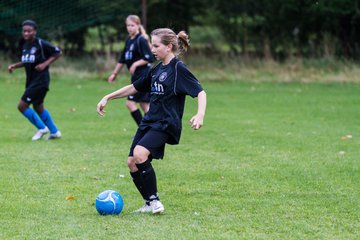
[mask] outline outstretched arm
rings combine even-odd
[[[98,111],[99,115],[104,116],[105,112],[104,109],[108,101],[113,99],[122,98],[131,95],[133,95],[138,92],[137,91],[133,85],[133,83],[122,88],[103,97],[97,105],[97,113]]]
[[[190,123],[192,128],[195,130],[197,130],[201,128],[202,127],[205,114],[206,110],[206,106],[207,100],[205,91],[201,91],[198,95],[197,97],[198,99],[198,109],[197,114],[190,119]]]

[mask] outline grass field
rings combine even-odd
[[[12,75],[7,74],[3,68],[0,73],[0,168],[1,178],[0,239],[360,239],[360,121],[360,83],[335,83],[265,82],[266,75],[253,75],[253,79],[242,81],[210,81],[203,82],[208,98],[208,109],[204,127],[199,131],[192,131],[186,122],[196,110],[196,100],[188,98],[184,116],[184,127],[180,145],[167,147],[164,160],[153,162],[157,173],[159,193],[166,210],[165,214],[160,216],[142,215],[131,213],[143,204],[129,176],[126,164],[128,149],[136,128],[122,100],[110,102],[105,118],[100,118],[94,109],[102,96],[128,82],[125,77],[113,85],[109,85],[99,77],[82,72],[64,73],[54,72],[46,104],[63,135],[61,140],[32,142],[31,137],[35,130],[17,110],[16,106],[24,88],[23,69]],[[96,195],[107,189],[117,190],[124,198],[124,211],[118,216],[99,216],[94,207]],[[66,200],[70,196],[74,196],[74,200]]]

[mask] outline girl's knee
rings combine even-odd
[[[24,102],[20,101],[17,106],[17,108],[20,112],[24,113],[23,112],[30,106]]]
[[[35,111],[39,114],[40,114],[44,111],[44,107],[42,103],[41,105],[35,105],[33,106]]]
[[[127,100],[125,103],[126,106],[129,110],[130,111],[132,112],[137,110],[137,107],[136,102]]]
[[[24,108],[20,105],[18,105],[17,108],[20,112],[23,112],[27,109],[22,109]]]
[[[128,168],[129,168],[131,172],[136,172],[137,170],[135,159],[134,157],[129,157],[127,162]]]
[[[133,155],[134,157],[135,163],[137,163],[137,164],[145,162],[148,158],[150,154],[150,152],[144,147],[137,145],[134,149]]]

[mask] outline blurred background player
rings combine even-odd
[[[129,15],[126,19],[126,27],[129,35],[126,40],[125,45],[119,60],[113,72],[109,77],[108,80],[109,83],[115,81],[117,75],[122,68],[125,63],[131,75],[131,83],[141,78],[145,78],[151,68],[150,63],[154,61],[154,59],[150,49],[149,42],[149,38],[145,30],[141,24],[141,21],[139,17],[135,15]],[[136,94],[128,96],[126,103],[126,105],[130,112],[137,125],[139,125],[142,119],[142,112],[138,109],[137,104],[138,102],[145,115],[149,108],[149,103],[150,97],[148,93],[137,92]]]
[[[128,166],[134,183],[145,201],[145,205],[136,211],[141,213],[150,212],[154,214],[163,212],[165,208],[160,201],[157,189],[156,175],[151,163],[152,159],[163,159],[165,148],[165,144],[178,144],[179,142],[182,129],[182,119],[184,108],[186,95],[198,98],[198,107],[197,112],[190,120],[191,127],[196,130],[202,126],[205,114],[206,106],[206,94],[199,82],[183,63],[176,57],[182,52],[186,51],[189,45],[188,35],[183,31],[178,34],[167,28],[155,29],[151,34],[152,47],[152,51],[157,60],[161,61],[157,66],[152,69],[146,78],[141,78],[133,83],[103,97],[97,106],[97,110],[100,115],[104,115],[104,109],[109,100],[125,97],[134,94],[139,91],[150,92],[151,94],[150,107],[140,124],[132,143],[128,158]]]
[[[62,54],[61,50],[57,47],[46,41],[36,37],[37,29],[37,24],[31,20],[27,20],[22,23],[22,35],[23,39],[21,61],[10,65],[8,67],[9,72],[12,73],[16,68],[25,67],[26,77],[26,89],[21,99],[18,104],[18,109],[38,130],[32,138],[32,140],[39,140],[46,134],[50,132],[46,139],[48,140],[60,138],[61,137],[61,133],[55,125],[49,112],[44,106],[44,100],[49,88],[50,78],[49,69],[49,65],[58,59]],[[29,107],[31,103],[33,105],[33,109]]]

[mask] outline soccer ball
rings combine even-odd
[[[97,210],[99,214],[104,215],[119,215],[123,208],[123,200],[120,194],[117,192],[113,190],[107,190],[102,192],[97,196],[95,204]]]

